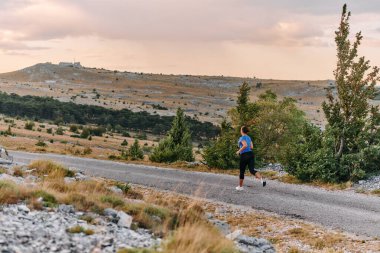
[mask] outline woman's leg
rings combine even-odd
[[[253,155],[250,160],[248,164],[250,173],[256,177],[258,179],[260,179],[264,187],[266,185],[266,181],[265,181],[260,173],[256,170],[255,169],[255,159],[254,155]]]
[[[243,186],[245,170],[247,165],[247,162],[244,155],[241,155],[240,158],[240,169],[239,182],[239,186],[241,187]]]

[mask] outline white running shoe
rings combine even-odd
[[[243,187],[237,186],[235,189],[238,191],[243,191]]]

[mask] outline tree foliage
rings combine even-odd
[[[187,124],[185,115],[183,110],[179,108],[173,121],[172,126],[166,138],[164,138],[154,150],[150,157],[150,160],[156,162],[169,162],[167,163],[178,161],[193,161],[194,157],[192,151],[191,135],[189,128]]]
[[[327,95],[327,102],[323,102],[323,109],[328,123],[324,132],[314,130],[305,135],[308,141],[302,141],[294,154],[300,162],[293,161],[289,172],[304,180],[312,180],[316,179],[331,182],[338,182],[350,180],[357,180],[364,177],[369,173],[378,172],[380,161],[380,116],[378,107],[371,105],[370,101],[375,95],[375,85],[379,78],[379,69],[375,67],[371,68],[369,62],[363,57],[358,57],[358,48],[363,38],[360,32],[356,34],[353,42],[349,40],[350,30],[349,20],[351,15],[347,10],[348,6],[344,5],[339,27],[336,33],[335,41],[337,46],[337,65],[334,73],[336,81],[336,95],[331,88]]]
[[[253,141],[254,151],[256,155],[258,162],[262,163],[279,161],[285,164],[289,163],[287,153],[296,145],[293,143],[297,141],[302,133],[300,126],[306,124],[304,113],[297,108],[294,100],[289,98],[285,98],[281,100],[278,99],[276,94],[269,90],[259,96],[258,100],[253,102],[249,101],[250,89],[247,83],[243,83],[239,90],[237,106],[230,111],[229,115],[233,126],[225,122],[222,125],[221,135],[207,146],[204,151],[204,158],[208,166],[225,169],[238,167],[238,158],[235,153],[237,149],[237,143],[240,133],[240,127],[243,125],[247,126],[252,130],[249,134]]]
[[[14,117],[18,116],[27,118],[38,121],[41,120],[49,120],[53,121],[57,124],[92,124],[104,127],[111,131],[112,130],[122,132],[129,130],[146,132],[156,134],[165,134],[170,128],[173,116],[165,116],[153,115],[146,112],[133,112],[127,109],[117,110],[91,105],[76,104],[71,102],[62,102],[49,97],[27,96],[21,96],[14,94],[9,94],[0,92],[0,113]],[[211,123],[198,121],[186,116],[190,128],[194,133],[195,140],[202,140],[214,137],[219,133],[219,129]]]
[[[239,163],[238,158],[236,155],[237,145],[237,136],[236,132],[225,119],[221,125],[221,135],[217,139],[210,142],[205,148],[203,152],[203,157],[208,166],[213,168],[228,169],[237,168]]]
[[[139,142],[136,138],[132,146],[129,148],[128,153],[128,157],[132,160],[140,160],[144,158],[144,154],[139,144]]]

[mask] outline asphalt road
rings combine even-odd
[[[57,161],[69,167],[74,167],[89,175],[103,177],[176,192],[227,203],[251,207],[255,209],[264,210],[321,224],[327,227],[341,230],[357,234],[378,237],[380,236],[380,198],[351,192],[335,191],[328,191],[307,186],[293,185],[269,180],[267,187],[263,188],[258,180],[247,177],[246,186],[243,192],[237,192],[235,188],[238,180],[237,176],[223,175],[167,169],[149,166],[126,164],[118,162],[106,161],[53,154],[36,154],[12,151],[15,162],[22,163],[28,163],[33,160],[46,159]]]

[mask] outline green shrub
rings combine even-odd
[[[142,150],[137,139],[136,138],[133,144],[129,149],[128,152],[128,156],[129,156],[131,160],[140,160],[144,158],[144,155]]]
[[[43,200],[44,207],[45,206],[49,207],[53,207],[57,206],[57,201],[55,197],[53,195],[42,190],[37,190],[39,191],[36,191],[31,195],[37,198],[40,198],[40,196]]]
[[[26,122],[24,128],[28,130],[33,130],[33,129],[35,125],[35,123],[31,121],[27,121],[29,122]]]
[[[237,136],[234,131],[228,123],[224,121],[221,126],[221,136],[216,139],[212,141],[206,146],[204,150],[203,157],[205,161],[208,166],[214,168],[227,169],[231,169],[238,168],[239,163],[239,159],[236,154],[237,146],[236,147],[237,140]]]
[[[34,145],[42,147],[46,147],[48,145],[46,143],[40,140]]]
[[[58,127],[56,131],[56,134],[59,135],[63,135],[64,133],[64,129],[62,127]]]
[[[100,198],[101,202],[110,204],[113,208],[118,207],[120,207],[124,205],[124,201],[120,198],[115,196],[109,195],[105,195]]]
[[[194,159],[192,149],[191,136],[189,128],[188,128],[183,110],[179,108],[175,117],[172,124],[172,127],[169,132],[167,137],[162,140],[159,144],[153,151],[149,159],[154,162],[166,162],[168,163],[178,161],[193,161]]]

